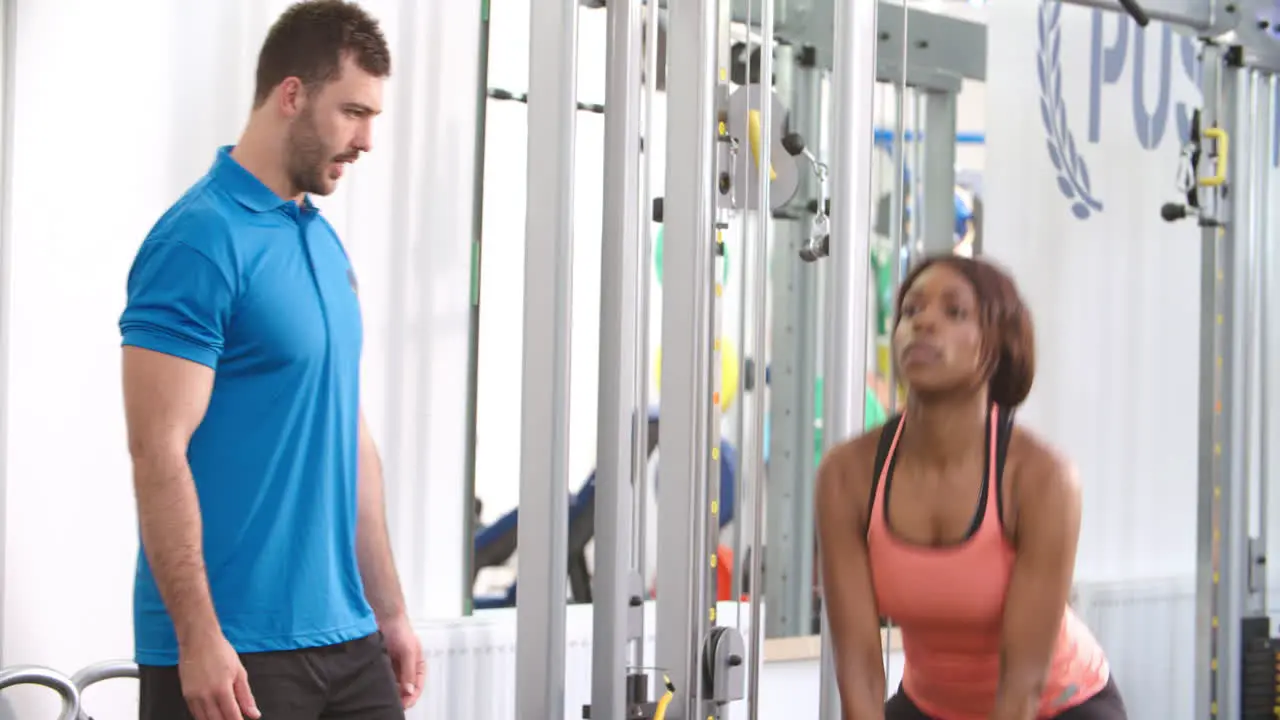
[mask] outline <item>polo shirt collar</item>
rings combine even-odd
[[[210,174],[213,180],[236,200],[251,211],[259,213],[272,211],[293,204],[290,200],[281,198],[230,155],[234,146],[228,145],[218,149]],[[316,211],[309,195],[304,195],[302,205],[305,210]]]

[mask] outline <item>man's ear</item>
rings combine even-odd
[[[291,118],[301,113],[307,101],[306,87],[298,77],[287,77],[277,87],[274,93],[280,112],[285,116]]]

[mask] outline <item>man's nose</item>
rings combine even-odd
[[[372,148],[372,126],[371,122],[366,121],[357,132],[352,144],[355,149],[365,153],[370,152]]]

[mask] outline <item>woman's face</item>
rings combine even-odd
[[[893,335],[894,354],[899,379],[915,392],[944,392],[975,384],[983,371],[982,331],[979,321],[979,306],[974,288],[964,275],[944,263],[937,263],[920,273],[903,297],[900,318]]]

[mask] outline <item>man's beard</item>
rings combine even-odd
[[[287,137],[287,158],[289,181],[298,192],[319,195],[328,195],[333,186],[327,182],[326,174],[333,155],[326,147],[318,132],[312,110],[308,109],[293,122]]]

